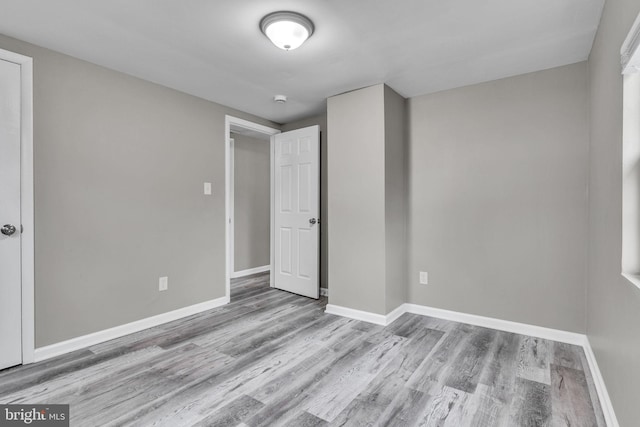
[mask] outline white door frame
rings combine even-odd
[[[228,115],[225,115],[225,225],[225,270],[226,298],[228,303],[230,300],[230,286],[231,276],[233,273],[232,256],[231,252],[234,246],[232,225],[230,219],[233,212],[232,201],[232,166],[231,139],[230,135],[232,126],[241,128],[261,133],[270,136],[281,133],[280,130]],[[273,246],[274,242],[273,235],[274,183],[273,175],[274,171],[274,146],[272,138],[270,144],[270,161],[271,165],[270,194],[271,215],[270,238],[270,257],[271,275],[273,275],[274,261],[274,255]]]
[[[228,265],[230,277],[234,276],[235,270],[235,190],[235,142],[233,138],[229,138],[229,162],[227,166],[229,170],[229,188],[228,195],[229,213],[227,216],[227,225],[229,228],[228,253],[229,260]]]
[[[21,181],[20,198],[22,231],[21,236],[21,273],[22,305],[21,309],[22,319],[22,364],[34,363],[35,333],[34,290],[34,210],[33,147],[33,60],[29,57],[0,49],[0,59],[20,65],[21,81]]]

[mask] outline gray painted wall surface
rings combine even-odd
[[[588,80],[587,63],[572,65],[409,99],[409,247],[410,265],[408,273],[409,302],[430,306],[576,332],[585,332],[585,291],[587,260]],[[429,272],[429,286],[418,285],[419,270]]]
[[[328,98],[328,124],[331,130],[331,139],[328,152],[329,200],[329,214],[331,221],[329,232],[329,281],[332,285],[328,303],[385,315],[406,301],[406,201],[406,100],[386,86],[381,84]]]
[[[328,231],[329,256],[328,265],[328,280],[330,284],[329,303],[337,305],[386,315],[385,294],[385,176],[384,94],[383,85],[377,85],[328,98],[328,126],[331,136],[327,153],[328,199],[328,215],[331,221]]]
[[[606,4],[589,62],[590,73],[591,117],[589,228],[590,246],[588,285],[587,333],[596,356],[621,426],[637,425],[640,415],[640,407],[638,403],[638,385],[640,381],[640,290],[621,276],[621,249],[622,245],[621,228],[622,180],[622,80],[620,64],[620,48],[640,8],[637,0],[608,0]]]
[[[385,295],[386,313],[390,312],[405,302],[407,298],[406,273],[408,265],[407,260],[407,243],[406,239],[407,217],[407,173],[406,100],[385,84],[384,88],[385,142],[385,228],[386,278]]]
[[[270,142],[237,134],[232,134],[234,141],[234,233],[234,271],[238,271],[270,265]]]
[[[54,52],[0,36],[0,48],[34,57],[35,268],[36,347],[43,346],[223,296],[225,292],[224,151],[224,115],[230,114],[268,125],[274,124],[222,106]],[[158,293],[159,276],[169,276],[169,291]],[[203,196],[204,181],[213,182],[213,196]]]
[[[297,121],[282,125],[281,129],[283,132],[302,128],[315,125],[319,126],[321,134],[320,147],[320,218],[321,222],[320,227],[320,286],[324,288],[328,288],[328,236],[329,218],[327,212],[327,194],[328,190],[327,179],[327,149],[328,143],[327,114],[322,114],[303,119]]]

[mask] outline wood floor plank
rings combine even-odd
[[[312,386],[310,391],[311,397],[302,406],[304,410],[326,421],[332,421],[355,397],[359,395],[380,371],[398,354],[407,339],[397,336],[393,336],[376,345],[368,352],[350,364],[341,368],[334,365],[333,369],[323,378]]]
[[[128,419],[132,424],[152,422],[168,425],[177,422],[183,425],[191,425],[226,404],[226,399],[232,399],[262,384],[272,376],[288,369],[290,365],[295,364],[324,347],[322,343],[312,340],[305,340],[308,332],[302,329],[294,336],[290,334],[286,340],[275,341],[255,349],[239,358],[222,373],[213,377],[204,377],[188,386],[166,395],[151,407],[143,408],[136,413],[129,414]],[[314,326],[322,331],[328,325],[340,319],[328,316],[315,321]],[[169,401],[176,409],[161,405]]]
[[[474,328],[469,325],[463,324],[459,324],[456,328],[445,334],[438,344],[433,350],[431,354],[424,359],[421,365],[412,376],[409,380],[407,386],[416,390],[428,393],[433,388],[441,388],[454,368],[451,361],[456,359],[457,355],[464,351],[465,343],[470,335],[474,332]]]
[[[409,388],[403,387],[397,394],[391,403],[380,416],[380,425],[391,427],[403,427],[416,425],[420,422],[423,411],[429,404],[432,399],[432,396]],[[359,418],[345,420],[344,426],[370,426],[370,423],[359,423]]]
[[[194,426],[199,427],[208,427],[212,426],[221,427],[231,427],[236,426],[251,417],[265,405],[262,403],[246,395],[242,395],[205,418],[195,423]]]
[[[234,320],[233,322],[227,322],[219,327],[195,337],[190,341],[198,345],[219,348],[223,346],[230,346],[239,341],[239,337],[244,336],[249,336],[252,331],[263,329],[265,324],[269,324],[281,321],[289,317],[299,310],[299,306],[291,304],[286,304],[281,307],[276,306],[270,309],[264,308],[251,312],[239,319]]]
[[[338,416],[331,425],[340,426],[349,425],[351,420],[358,420],[358,425],[375,425],[383,414],[405,387],[406,383],[425,358],[440,340],[445,332],[428,329],[421,326],[421,329],[414,332],[395,358],[377,375],[364,391],[357,396]]]
[[[334,342],[329,345],[323,345],[321,352],[310,354],[308,358],[278,375],[272,376],[271,380],[251,391],[250,395],[262,402],[269,405],[277,405],[281,402],[293,400],[299,395],[301,390],[308,390],[320,379],[324,377],[332,370],[335,365],[346,365],[354,358],[358,358],[363,355],[373,347],[372,343],[355,338],[360,338],[366,334],[365,332],[351,330],[350,325],[345,325],[333,334]]]
[[[426,316],[422,316],[426,327],[430,329],[442,331],[446,333],[450,332],[454,329],[459,325],[457,322]]]
[[[272,342],[298,330],[299,325],[309,323],[324,317],[322,310],[310,310],[306,307],[301,307],[279,322],[272,322],[264,327],[259,331],[252,330],[238,336],[234,340],[219,347],[218,351],[234,356],[245,354],[252,350]]]
[[[478,384],[475,393],[471,395],[464,409],[463,419],[461,424],[477,427],[493,427],[505,425],[508,426],[508,406],[503,399],[498,396],[493,388],[482,384]]]
[[[513,392],[513,387],[517,373],[518,361],[521,336],[507,332],[497,331],[495,339],[491,348],[481,376],[479,382],[491,388],[493,394],[505,404],[509,404],[512,398]]]
[[[252,427],[267,426],[282,423],[290,423],[295,417],[299,408],[306,408],[314,393],[314,388],[323,387],[318,384],[323,381],[327,382],[327,377],[331,374],[339,377],[341,373],[353,366],[353,361],[360,359],[378,345],[377,335],[384,332],[378,328],[355,328],[351,330],[343,330],[339,340],[326,347],[329,352],[325,354],[315,354],[311,360],[306,360],[258,389],[254,392],[254,396],[267,405],[264,409],[257,414],[249,423]],[[361,326],[359,322],[347,326]]]
[[[389,332],[389,333],[404,337],[408,337],[419,330],[424,328],[422,320],[423,320],[423,316],[413,314],[405,313],[401,317],[397,319],[391,324],[384,329]]]
[[[73,405],[72,413],[82,413],[84,419],[83,426],[108,425],[103,422],[103,410],[108,410],[120,414],[126,414],[135,413],[141,405],[152,405],[157,402],[159,398],[170,394],[175,390],[188,388],[192,384],[199,382],[201,377],[212,378],[219,375],[232,365],[233,361],[228,355],[194,348],[182,357],[165,360],[149,369],[142,369],[137,376],[124,378],[115,384],[108,381],[100,387],[93,387],[94,392],[86,394]]]
[[[584,351],[580,351],[580,356],[583,368],[589,391],[590,400],[594,409],[598,427],[605,427],[606,423],[596,388],[594,380],[587,361]]]
[[[140,364],[155,363],[157,356],[165,356],[165,352],[158,347],[149,347],[134,352],[128,353],[117,358],[109,359],[95,365],[91,365],[84,369],[75,370],[55,377],[49,381],[25,387],[20,390],[5,395],[0,399],[1,403],[22,404],[43,401],[54,404],[65,403],[75,394],[84,394],[87,386],[101,381],[106,378],[112,380],[115,375],[121,375],[120,371],[135,365],[134,372],[138,371]]]
[[[552,342],[553,354],[551,362],[556,365],[579,370],[583,370],[582,362],[580,353],[583,353],[583,349],[577,346],[565,343],[556,342]]]
[[[327,422],[307,412],[301,412],[300,415],[292,419],[291,421],[284,424],[287,427],[321,427],[328,426]]]
[[[510,408],[509,426],[532,427],[545,427],[550,425],[551,419],[551,405],[550,386],[539,382],[521,378],[516,378],[514,390],[514,396]]]
[[[469,396],[466,392],[445,386],[440,391],[438,394],[433,394],[432,397],[424,407],[420,415],[420,419],[417,425],[421,427],[441,426],[446,427],[455,427],[465,425],[463,421],[464,417],[464,409]]]
[[[524,337],[521,342],[519,351],[518,368],[517,376],[521,378],[539,382],[548,385],[550,384],[550,363],[551,359],[550,350],[550,342],[536,337]]]
[[[583,371],[553,364],[551,366],[551,398],[552,414],[551,425],[561,427],[579,426],[592,427],[598,426],[595,413],[589,397],[589,391],[586,379]]]
[[[496,336],[496,331],[477,327],[470,335],[465,343],[463,351],[458,352],[451,365],[456,368],[450,370],[449,374],[445,382],[446,386],[469,393],[474,393],[490,347]]]
[[[104,357],[113,357],[114,354],[121,354],[151,346],[158,346],[164,348],[181,345],[202,334],[210,332],[223,326],[228,322],[232,322],[236,319],[246,315],[256,310],[256,309],[248,307],[239,307],[235,311],[223,311],[211,313],[203,313],[192,317],[190,321],[178,320],[176,324],[164,325],[150,329],[149,332],[138,337],[132,337],[128,336],[107,342],[91,347],[92,351],[99,355],[104,355]]]

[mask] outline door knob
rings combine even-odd
[[[6,224],[0,228],[0,232],[4,235],[9,236],[13,235],[16,231],[16,227],[10,224]]]
[[[309,223],[312,225],[316,224],[316,222],[317,222],[315,218],[311,218],[310,220],[309,218]]]

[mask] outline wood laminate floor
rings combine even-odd
[[[47,361],[0,371],[0,403],[70,403],[72,426],[277,426],[606,426],[583,351],[580,347],[407,313],[386,328],[323,313],[326,300],[317,301],[269,288],[267,274],[234,281],[229,305]]]

